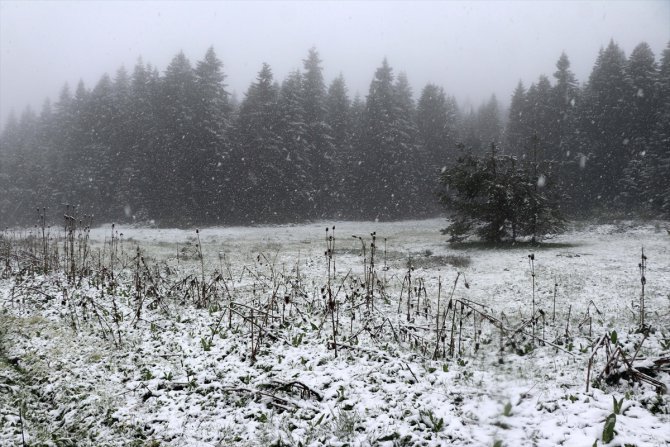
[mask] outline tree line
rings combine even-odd
[[[476,109],[465,110],[437,84],[425,85],[416,102],[406,75],[396,73],[385,59],[375,72],[366,98],[350,96],[342,74],[326,85],[318,51],[310,49],[302,67],[279,82],[265,63],[239,103],[227,90],[222,62],[211,47],[194,67],[181,51],[162,73],[140,59],[131,73],[120,67],[113,78],[105,74],[91,90],[80,81],[74,92],[65,84],[56,102],[46,101],[39,115],[28,108],[17,118],[12,112],[0,137],[0,225],[33,224],[38,208],[56,218],[70,204],[97,222],[130,221],[175,225],[274,223],[318,219],[394,219],[427,217],[439,214],[440,173],[454,164],[463,148],[483,155],[494,142],[501,153],[518,160],[533,160],[543,171],[538,174],[562,191],[561,209],[569,215],[624,210],[656,216],[670,215],[670,43],[658,61],[648,45],[641,42],[628,58],[613,40],[599,53],[587,83],[578,84],[565,54],[560,55],[552,81],[544,75],[527,88],[520,82],[513,94],[508,112],[503,112],[495,96]]]

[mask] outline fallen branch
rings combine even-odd
[[[256,396],[265,397],[270,398],[269,404],[287,411],[291,411],[294,409],[304,408],[304,405],[286,398],[281,397],[274,394],[256,389],[237,387],[223,387],[221,391],[226,392],[247,393]]]
[[[600,349],[604,347],[606,351],[606,361],[603,369],[598,376],[596,380],[606,379],[609,382],[616,382],[622,378],[641,382],[645,382],[653,386],[657,392],[662,394],[667,393],[667,385],[652,377],[648,374],[654,374],[665,369],[664,365],[670,364],[670,358],[662,358],[655,361],[652,367],[645,367],[645,372],[641,371],[633,365],[636,356],[642,343],[641,342],[632,359],[628,358],[620,345],[612,350],[610,335],[605,334],[595,343],[587,368],[586,392],[588,392],[590,384],[590,377],[594,358]]]
[[[305,395],[309,397],[313,396],[316,400],[320,402],[323,398],[321,394],[300,381],[295,381],[285,382],[274,380],[269,384],[265,384],[261,386],[266,387],[273,389],[283,391],[290,392],[294,389],[298,389],[302,399]]]

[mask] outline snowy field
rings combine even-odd
[[[50,229],[47,241],[26,234],[4,232],[0,286],[0,445],[183,446],[461,446],[576,446],[609,445],[662,446],[670,445],[670,361],[670,295],[670,223],[627,222],[606,225],[576,224],[544,246],[488,247],[477,243],[451,247],[440,233],[444,219],[390,223],[344,222],[265,227],[180,230],[105,227],[74,234],[67,256],[62,230]],[[640,331],[642,247],[646,256],[644,299],[646,330]]]

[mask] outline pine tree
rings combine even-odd
[[[52,192],[50,188],[49,181],[52,171],[51,161],[54,153],[58,149],[54,146],[53,137],[55,132],[54,125],[54,115],[51,102],[48,98],[43,103],[41,111],[38,120],[36,133],[36,139],[37,151],[33,159],[33,170],[36,180],[37,196],[41,198],[43,207],[50,203],[53,208]]]
[[[362,131],[359,149],[362,153],[358,174],[365,187],[359,209],[364,217],[386,218],[412,215],[416,211],[423,211],[410,200],[416,198],[416,182],[418,178],[418,167],[414,160],[417,154],[415,142],[416,129],[412,123],[413,103],[407,99],[412,97],[405,79],[395,84],[392,70],[385,58],[382,66],[378,68],[371,84],[362,123]]]
[[[394,150],[395,134],[393,123],[396,112],[393,87],[394,75],[385,58],[377,70],[371,83],[362,120],[362,131],[359,148],[361,152],[361,166],[356,176],[366,184],[366,188],[358,191],[363,197],[357,198],[362,215],[369,217],[385,217],[395,212],[398,202],[393,202],[396,186],[399,181],[397,167],[400,162],[398,153]]]
[[[19,195],[14,184],[15,177],[13,175],[16,169],[17,159],[20,140],[18,120],[14,110],[11,110],[8,117],[1,135],[0,136],[0,225],[6,226],[16,221],[18,209],[20,202],[17,202]]]
[[[131,92],[131,79],[126,69],[122,66],[117,70],[112,87],[112,98],[114,114],[112,118],[113,145],[110,159],[113,182],[111,209],[110,219],[117,222],[121,219],[132,220],[133,210],[130,203],[134,202],[136,178],[142,175],[137,165],[133,163],[133,141],[131,107],[132,103]]]
[[[94,214],[105,219],[112,217],[113,207],[117,205],[115,195],[115,187],[121,173],[115,155],[120,151],[119,144],[119,136],[114,125],[120,114],[116,107],[113,85],[109,76],[104,74],[89,95],[85,116],[81,117],[88,134],[82,150],[82,157],[79,162],[81,171],[80,184],[82,188],[80,197],[82,204],[88,207],[96,207],[91,209]]]
[[[561,154],[565,159],[570,157],[569,153],[575,142],[575,133],[577,129],[577,107],[579,103],[579,87],[575,76],[570,69],[570,63],[566,54],[562,53],[556,65],[557,70],[553,75],[556,80],[552,93],[552,117],[554,121],[554,150],[557,154]]]
[[[344,152],[339,156],[341,169],[340,209],[346,218],[360,218],[365,215],[363,205],[365,191],[367,190],[367,179],[363,169],[365,154],[364,148],[365,126],[364,120],[366,105],[359,94],[355,94],[349,110],[350,129],[348,138],[349,142]]]
[[[342,74],[333,80],[329,87],[326,99],[326,123],[330,128],[334,153],[332,159],[332,194],[329,200],[330,210],[330,217],[342,217],[342,211],[346,205],[345,194],[351,170],[347,169],[351,153],[353,124],[351,113],[351,104],[347,94],[347,88],[344,78]],[[337,210],[337,214],[332,212]]]
[[[518,163],[515,157],[498,155],[493,143],[489,154],[477,156],[470,151],[463,150],[456,164],[446,169],[442,176],[441,181],[445,189],[441,197],[442,202],[453,215],[451,224],[442,233],[450,235],[450,242],[459,242],[474,233],[486,241],[499,242],[509,239],[513,241],[522,236],[531,236],[534,243],[547,234],[562,230],[564,221],[557,206],[557,198],[545,181],[540,179],[536,166],[529,163]]]
[[[532,159],[538,158],[540,160],[555,160],[557,156],[556,152],[555,131],[555,126],[556,120],[552,108],[552,88],[549,80],[546,76],[541,75],[538,80],[537,84],[532,85],[527,95],[527,104],[528,108],[526,115],[529,119],[529,147],[527,147],[528,152],[524,155]]]
[[[58,100],[54,103],[53,114],[53,132],[52,137],[55,150],[51,152],[49,159],[49,164],[51,168],[49,184],[49,188],[53,193],[52,200],[57,203],[65,203],[66,201],[63,197],[63,193],[64,187],[62,179],[67,175],[67,161],[65,157],[66,152],[69,151],[71,135],[74,125],[71,105],[72,103],[72,97],[69,85],[65,83],[60,91]]]
[[[485,150],[485,144],[482,140],[479,130],[478,116],[474,109],[470,108],[469,112],[465,113],[462,118],[460,135],[462,136],[462,143],[465,147],[470,148],[479,153],[483,153]]]
[[[659,155],[653,148],[655,116],[659,107],[658,78],[658,69],[653,52],[647,43],[641,43],[634,49],[629,58],[626,68],[627,79],[629,88],[627,98],[628,117],[627,126],[628,142],[626,146],[628,163],[623,174],[622,184],[621,201],[629,208],[649,211],[657,207],[659,203],[654,203],[652,190],[656,182],[648,176],[653,172],[651,166],[656,166],[659,162]]]
[[[87,159],[86,146],[91,134],[86,126],[86,120],[88,116],[88,105],[89,93],[81,79],[78,84],[74,97],[70,96],[69,88],[64,87],[59,101],[56,105],[56,126],[57,132],[56,145],[59,149],[59,155],[55,168],[55,174],[52,178],[57,201],[62,204],[75,205],[81,207],[87,204],[84,202],[89,185],[89,178],[86,174],[86,169],[81,161]],[[84,212],[91,213],[90,206]]]
[[[591,206],[604,207],[611,206],[615,197],[619,194],[623,171],[629,160],[627,146],[631,135],[626,131],[629,117],[627,107],[629,89],[625,74],[626,58],[624,52],[612,40],[605,49],[601,50],[594,66],[584,93],[582,112],[580,121],[584,139],[582,143],[588,160],[586,164],[586,177],[588,181],[583,187],[590,195],[587,199]]]
[[[447,102],[446,96],[443,89],[434,84],[427,84],[422,91],[417,106],[417,122],[418,134],[421,144],[426,155],[426,159],[430,170],[434,171],[445,164],[449,157],[447,155],[454,141],[454,134],[453,123],[448,115]]]
[[[326,100],[326,122],[331,130],[331,135],[333,144],[338,152],[344,147],[348,140],[351,128],[350,103],[348,96],[346,84],[342,73],[338,77],[333,80],[328,89]]]
[[[334,185],[336,181],[334,160],[335,154],[335,148],[332,138],[332,131],[326,119],[327,110],[326,103],[326,89],[322,73],[321,60],[315,48],[310,48],[307,59],[303,60],[304,74],[302,82],[303,90],[302,99],[303,97],[304,122],[306,126],[305,138],[307,143],[309,171],[307,175],[314,187],[309,191],[312,211],[306,214],[310,217],[317,216],[322,217],[329,209],[329,204],[334,193]]]
[[[526,152],[528,145],[528,138],[530,133],[528,121],[529,121],[527,100],[525,87],[523,85],[522,81],[519,81],[513,93],[511,100],[505,137],[506,144],[505,149],[506,152],[517,156],[523,156]]]
[[[130,83],[130,99],[128,117],[129,150],[128,165],[134,168],[129,174],[130,184],[127,188],[134,192],[127,197],[127,202],[123,207],[130,212],[132,218],[141,221],[145,221],[158,216],[158,208],[161,204],[160,197],[165,179],[161,177],[163,170],[159,164],[162,160],[161,147],[161,128],[158,100],[158,78],[150,65],[145,65],[140,57],[134,68]]]
[[[304,107],[305,101],[303,97],[305,90],[303,86],[303,76],[297,71],[291,73],[283,83],[278,100],[278,109],[280,118],[278,123],[277,132],[281,140],[281,151],[273,167],[277,172],[279,191],[278,200],[275,204],[279,207],[278,215],[282,218],[293,221],[308,216],[315,207],[314,200],[314,187],[311,182],[319,179],[311,177],[314,172],[312,164],[315,162],[313,148],[308,139],[309,128]]]
[[[230,115],[229,94],[224,83],[225,76],[222,70],[223,64],[217,57],[212,46],[207,51],[203,60],[197,63],[195,73],[196,104],[195,109],[196,117],[194,121],[195,143],[197,148],[201,181],[195,184],[196,189],[195,194],[198,208],[204,216],[204,220],[211,221],[223,217],[233,200],[231,196],[235,194],[234,185],[229,181],[225,180],[229,171],[228,160],[231,148],[229,134],[231,126]]]
[[[650,143],[649,149],[652,153],[652,158],[656,163],[647,163],[647,171],[643,173],[648,186],[647,190],[648,197],[644,198],[651,202],[652,211],[666,218],[670,218],[670,182],[666,180],[670,177],[670,41],[664,50],[660,61],[658,73],[658,101],[653,121],[655,123],[651,133],[653,137]]]
[[[200,220],[196,199],[198,191],[198,185],[202,180],[202,160],[198,152],[194,121],[197,105],[195,93],[195,75],[190,63],[182,51],[172,59],[166,70],[160,88],[159,104],[162,121],[161,131],[164,137],[162,149],[157,165],[163,194],[159,195],[158,212],[160,218],[165,219],[169,216],[183,223]],[[173,210],[176,204],[178,211]]]
[[[417,107],[417,120],[418,136],[421,147],[421,164],[424,168],[424,178],[422,195],[428,198],[435,194],[440,170],[456,161],[454,156],[457,143],[458,113],[456,104],[453,100],[446,97],[443,89],[433,84],[428,84],[423,88]]]
[[[501,139],[502,131],[501,114],[496,96],[492,95],[488,101],[480,106],[477,112],[476,119],[476,129],[477,139],[482,143],[481,150],[485,151],[492,143],[498,145]]]
[[[14,212],[20,221],[25,222],[27,216],[33,213],[33,204],[38,203],[43,206],[47,203],[45,197],[39,197],[40,185],[42,180],[39,176],[40,172],[36,170],[35,160],[39,155],[39,146],[37,138],[38,118],[29,105],[24,110],[19,119],[17,133],[18,138],[16,143],[11,174],[13,195],[16,203],[22,203],[21,207]]]
[[[282,174],[279,162],[286,159],[282,149],[282,143],[278,133],[279,124],[278,101],[278,89],[274,83],[272,71],[269,65],[264,63],[258,75],[255,83],[251,84],[241,105],[236,130],[237,150],[234,157],[238,162],[237,170],[246,176],[240,179],[241,189],[237,213],[247,222],[266,222],[277,221],[281,208],[275,205],[286,194],[281,183]]]
[[[398,195],[400,207],[406,215],[415,216],[428,214],[434,211],[435,200],[432,194],[436,189],[438,180],[437,175],[426,174],[425,169],[428,162],[421,150],[419,142],[419,134],[416,117],[417,113],[412,90],[405,72],[399,72],[394,86],[395,98],[397,111],[394,125],[396,133],[395,142],[402,165],[401,172],[401,186],[403,194]]]
[[[581,175],[583,170],[579,167],[583,156],[579,151],[579,138],[578,115],[581,93],[575,76],[570,69],[570,63],[566,54],[562,53],[556,64],[556,71],[554,72],[555,84],[552,90],[551,107],[552,136],[550,151],[554,155],[553,159],[558,162],[556,166],[558,187],[564,193],[563,206],[569,209],[574,209],[578,207],[576,201],[578,194],[574,193],[581,190]],[[572,197],[566,195],[568,191],[572,191]]]
[[[207,51],[203,60],[198,62],[194,73],[195,77],[196,97],[196,119],[200,139],[199,144],[206,147],[219,148],[224,140],[229,124],[229,94],[226,90],[225,76],[222,70],[223,64],[215,54],[212,46]]]

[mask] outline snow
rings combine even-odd
[[[643,383],[604,383],[586,392],[586,370],[593,342],[616,329],[621,346],[634,350],[641,344],[639,356],[651,359],[670,354],[670,238],[661,228],[669,223],[620,222],[606,225],[579,223],[541,248],[520,244],[515,247],[449,246],[440,232],[444,219],[396,222],[326,222],[266,227],[238,227],[191,230],[114,227],[123,237],[117,252],[116,288],[84,279],[78,288],[56,274],[0,279],[0,411],[0,445],[21,445],[22,435],[28,443],[56,444],[58,440],[76,439],[76,445],[139,445],[190,446],[272,445],[280,440],[286,445],[427,445],[539,445],[600,445],[605,418],[613,411],[612,397],[624,400],[622,413],[617,415],[613,445],[661,446],[670,443],[670,399]],[[277,338],[266,336],[259,343],[255,363],[251,358],[251,326],[236,316],[229,328],[226,307],[231,300],[223,291],[218,304],[198,308],[161,288],[160,304],[147,294],[137,324],[133,321],[138,305],[133,288],[135,248],[137,244],[154,276],[174,285],[189,275],[202,276],[196,238],[204,253],[205,280],[221,270],[233,301],[258,311],[274,296],[290,296],[290,303],[271,312],[287,318],[264,327]],[[439,282],[441,313],[456,282],[452,298],[481,304],[487,313],[514,328],[530,316],[532,293],[529,253],[534,253],[536,306],[545,312],[545,327],[539,322],[535,330],[562,349],[516,337],[519,345],[499,353],[499,330],[494,324],[470,315],[463,321],[462,354],[433,360]],[[359,236],[368,244],[366,267],[370,265],[369,243],[376,232],[376,275],[387,296],[375,296],[376,309],[366,315],[361,301],[352,322],[348,298],[366,280]],[[334,289],[339,306],[338,356],[331,348],[332,328],[320,289],[327,284],[326,229],[335,226]],[[648,322],[656,329],[646,338],[636,332],[640,286],[638,265],[642,246],[648,259],[645,292]],[[406,315],[407,263],[413,264],[412,285],[425,284],[429,315]],[[110,258],[111,225],[90,230],[94,258]],[[93,311],[93,304],[121,340],[115,343]],[[592,376],[602,372],[604,356],[597,354]],[[662,373],[656,378],[670,386],[670,374]],[[114,305],[120,309],[118,327],[114,321]],[[569,313],[569,340],[563,340]],[[552,319],[555,290],[557,315]]]

